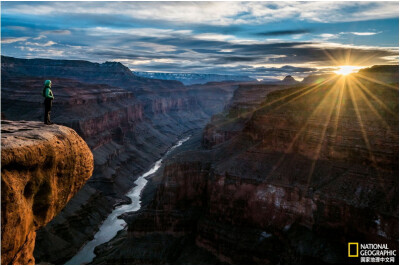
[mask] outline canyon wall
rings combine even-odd
[[[249,104],[244,108],[237,108],[237,104],[232,104],[230,109],[216,117],[205,130],[203,136],[192,139],[186,152],[175,155],[167,161],[163,173],[154,177],[144,192],[145,198],[154,197],[138,212],[123,215],[129,227],[109,242],[96,248],[97,256],[93,263],[123,263],[136,264],[157,263],[183,264],[204,262],[238,264],[342,264],[355,263],[347,255],[347,242],[374,243],[386,243],[389,248],[398,250],[398,82],[388,84],[378,80],[363,80],[355,75],[346,77],[333,76],[315,84],[298,84],[293,87],[272,91],[270,86],[254,88],[253,93],[261,96],[260,90],[268,90],[260,100],[254,101],[257,97],[249,95]],[[246,96],[238,91],[239,99],[234,98],[232,102],[246,101]],[[187,256],[189,249],[194,255],[192,259]]]
[[[47,126],[40,122],[28,121],[16,121],[2,120],[1,139],[1,245],[1,264],[35,264],[34,253],[36,230],[44,226],[55,217],[68,202],[83,186],[87,180],[91,177],[93,169],[93,156],[87,145],[74,130],[63,126],[55,125]]]
[[[201,130],[213,113],[221,111],[232,95],[238,84],[228,84],[191,88],[186,88],[181,82],[155,80],[138,77],[120,63],[108,62],[101,64],[70,60],[20,59],[2,56],[2,115],[11,120],[31,120],[42,121],[44,109],[43,100],[41,95],[43,80],[52,79],[52,88],[55,98],[51,115],[53,122],[71,127],[86,141],[93,153],[95,166],[92,177],[54,220],[38,231],[35,252],[37,262],[63,263],[73,256],[84,243],[92,239],[100,224],[116,205],[129,202],[125,194],[134,185],[135,177],[145,170],[165,152],[182,135],[194,130]],[[210,94],[214,94],[214,99],[210,101]]]
[[[261,84],[257,85],[253,84],[240,84],[234,92],[232,99],[222,112],[213,116],[210,122],[206,125],[203,140],[203,145],[206,147],[210,147],[226,141],[242,131],[246,123],[251,117],[252,113],[265,98],[267,94],[273,91],[288,88],[288,86],[282,85],[275,85],[273,84],[269,85]]]

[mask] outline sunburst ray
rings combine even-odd
[[[372,148],[366,132],[365,128],[359,108],[356,97],[355,97],[353,88],[348,88],[350,96],[356,115],[360,128],[362,136],[362,137],[367,148],[369,157],[372,163],[372,165],[377,171],[379,181],[379,185],[381,186],[383,190],[387,190],[386,189],[384,185],[384,180],[380,173],[376,160],[374,153],[372,152]],[[386,197],[388,197],[387,195],[386,193]]]
[[[372,104],[368,99],[363,91],[360,86],[354,78],[349,79],[349,82],[353,82],[355,83],[351,84],[357,91],[357,93],[366,104],[372,112],[384,126],[389,134],[393,135],[395,133],[393,133],[391,128],[387,122],[381,115],[378,111]]]
[[[314,116],[324,106],[325,102],[333,91],[335,86],[332,86],[328,92],[325,95],[318,105],[308,117],[306,121],[299,131],[296,134],[278,161],[272,168],[272,169],[268,174],[266,178],[267,179],[280,167],[284,160],[287,154],[291,152],[295,143],[300,136],[307,127],[309,123],[310,118]]]
[[[400,89],[396,86],[391,85],[381,81],[375,79],[370,77],[368,77],[360,73],[357,73],[357,76],[361,78],[377,84],[383,85],[384,86],[395,90],[399,90]]]
[[[323,128],[315,151],[312,159],[312,163],[307,179],[307,186],[309,186],[314,172],[316,163],[319,158],[323,142],[324,142],[326,134],[327,129],[332,117],[335,104],[338,100],[340,94],[340,90],[336,90],[336,86],[340,81],[344,87],[345,77],[343,77],[337,81],[333,87],[332,85],[331,91],[328,93],[336,92],[336,96],[335,100],[332,100],[330,104],[329,109],[326,116],[324,120]]]
[[[383,109],[389,113],[394,116],[398,116],[399,115],[395,113],[386,106],[387,105],[369,90],[371,89],[368,88],[358,80],[354,77],[352,80],[366,93],[376,101]]]
[[[274,100],[261,105],[254,109],[249,110],[241,113],[240,114],[241,117],[244,117],[262,109],[285,100],[288,98],[297,94],[299,94],[292,99],[277,106],[269,111],[273,111],[282,107],[314,91],[324,85],[335,79],[335,75],[317,84],[312,84],[304,87],[289,94]],[[230,123],[236,120],[237,118],[238,117],[234,117],[225,120],[222,122],[217,124],[217,127],[220,127]]]

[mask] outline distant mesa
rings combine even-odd
[[[287,75],[281,82],[282,84],[289,85],[293,85],[298,83],[299,82],[295,80],[291,75]]]

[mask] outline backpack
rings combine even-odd
[[[44,87],[42,91],[42,96],[45,97],[46,97],[46,87]]]

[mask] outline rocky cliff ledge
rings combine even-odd
[[[45,225],[57,214],[78,191],[92,174],[93,168],[93,156],[87,145],[73,129],[58,125],[45,126],[41,122],[25,121],[6,121],[2,122],[1,137],[1,179],[1,264],[35,264],[33,253],[35,244],[36,230]]]

